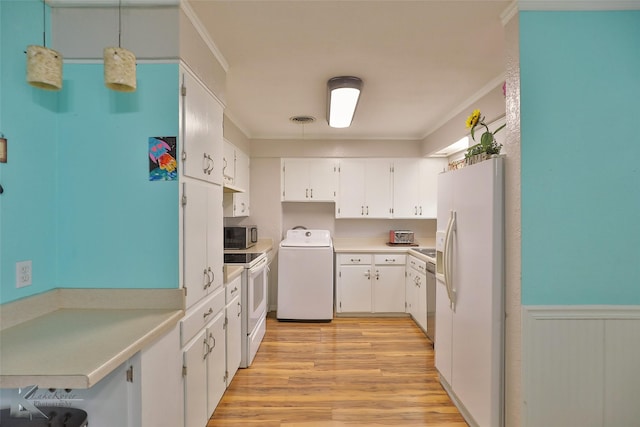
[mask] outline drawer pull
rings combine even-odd
[[[203,318],[206,319],[209,315],[213,314],[213,309],[210,307],[208,311],[203,314]]]

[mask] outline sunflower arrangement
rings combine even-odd
[[[492,132],[489,129],[485,122],[485,118],[481,113],[479,109],[475,109],[467,119],[466,122],[466,127],[471,129],[470,134],[475,142],[475,131],[477,126],[484,127],[485,130],[482,134],[479,143],[469,147],[465,156],[467,158],[479,154],[485,153],[490,155],[495,154],[499,154],[503,144],[498,144],[495,139],[495,134],[504,128],[505,124],[502,125]]]

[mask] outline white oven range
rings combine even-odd
[[[267,257],[265,253],[224,252],[224,264],[231,264],[244,267],[241,280],[242,284],[241,305],[242,314],[241,318],[242,330],[242,346],[240,368],[246,368],[250,366],[257,352],[266,330],[268,275],[268,268]]]

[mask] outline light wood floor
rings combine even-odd
[[[438,382],[438,375],[434,367],[433,345],[409,318],[338,318],[329,323],[290,323],[268,318],[266,335],[250,368],[239,370],[206,427],[227,426],[299,427],[360,426],[416,426],[467,427],[466,423]]]

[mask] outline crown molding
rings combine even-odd
[[[119,5],[127,7],[155,7],[178,6],[181,0],[120,0],[108,0],[43,0],[52,7],[87,7],[91,8],[96,7],[118,7]]]
[[[553,0],[519,0],[518,5],[520,11],[581,11],[614,10],[640,10],[640,0],[565,0],[561,1]]]
[[[183,11],[205,43],[206,43],[210,50],[226,72],[228,72],[229,66],[227,61],[219,50],[195,12],[187,0],[180,0],[180,6]]]
[[[518,10],[518,2],[517,0],[513,0],[501,14],[500,16],[501,22],[503,26],[506,26],[513,17],[517,16]]]
[[[505,81],[506,77],[506,73],[501,73],[486,84],[476,92],[460,104],[427,131],[421,139],[424,140],[431,134],[447,123],[461,113],[468,109],[480,99]]]

